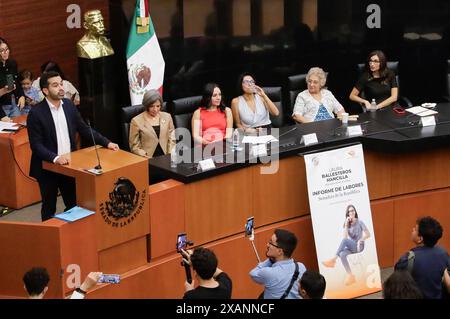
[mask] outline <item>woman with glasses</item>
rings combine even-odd
[[[10,49],[5,39],[0,38],[0,117],[2,121],[9,121],[11,117],[15,117],[21,115],[21,111],[25,105],[25,96],[21,85],[17,82],[18,74],[17,64],[15,60],[9,58],[10,54]]]
[[[382,51],[377,50],[370,53],[365,66],[365,71],[356,83],[349,96],[350,100],[360,103],[365,109],[371,109],[371,101],[374,99],[376,103],[376,108],[379,109],[391,105],[397,101],[398,93],[398,86],[394,72],[393,72],[387,68],[386,57]]]
[[[239,78],[237,88],[240,95],[232,100],[231,105],[234,121],[236,127],[243,130],[248,133],[253,133],[263,128],[270,128],[271,122],[269,114],[275,116],[279,116],[279,110],[261,88],[255,84],[254,77],[249,73],[243,73]]]
[[[335,114],[339,115],[345,112],[344,108],[337,100],[331,92],[325,88],[326,80],[326,73],[320,67],[313,67],[308,72],[306,77],[307,89],[299,93],[296,99],[292,116],[295,121],[299,123],[305,123],[333,119]]]
[[[340,258],[343,265],[347,273],[347,277],[345,280],[345,285],[350,285],[356,282],[356,279],[351,270],[349,263],[347,259],[348,255],[358,253],[364,251],[364,241],[370,237],[370,232],[366,226],[358,217],[356,209],[353,205],[347,205],[344,226],[344,237],[342,240],[334,257],[321,263],[326,267],[333,268],[335,265],[338,258]]]

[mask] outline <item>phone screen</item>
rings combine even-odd
[[[252,233],[254,226],[254,217],[250,217],[249,219],[248,217],[245,227],[245,234],[246,236],[250,236]]]
[[[120,283],[120,275],[118,274],[103,274],[98,281],[98,283],[109,283],[116,284]]]
[[[176,246],[177,248],[177,252],[180,252],[181,250],[186,248],[187,234],[185,233],[179,233],[177,237],[177,242]]]

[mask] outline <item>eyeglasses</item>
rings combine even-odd
[[[377,64],[381,62],[377,60],[369,60],[369,63],[373,63]]]
[[[243,80],[242,82],[243,84],[247,84],[251,85],[255,84],[255,81],[253,80]]]
[[[281,248],[281,247],[275,244],[270,240],[269,239],[268,244],[273,246],[277,248]]]
[[[0,49],[0,54],[5,53],[9,51],[9,48],[7,47],[3,49]]]

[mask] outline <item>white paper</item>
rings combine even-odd
[[[348,136],[358,136],[363,134],[362,130],[360,125],[355,125],[357,126],[350,126],[347,128]]]
[[[430,110],[421,106],[415,106],[410,108],[405,109],[405,111],[409,112],[421,117],[433,115],[439,113],[433,110]]]
[[[264,144],[270,142],[274,142],[278,141],[275,137],[271,135],[258,136],[254,136],[248,135],[250,136],[244,136],[242,143],[253,144]]]
[[[306,146],[313,144],[319,143],[318,142],[318,141],[316,133],[311,133],[313,134],[307,134],[302,136],[302,141],[305,145]]]
[[[426,116],[428,117],[423,117],[421,118],[422,126],[425,127],[430,126],[434,126],[436,125],[435,118],[434,116]]]
[[[252,146],[252,155],[255,157],[262,156],[266,156],[267,154],[267,149],[265,144],[260,144]]]
[[[200,161],[199,162],[199,166],[202,171],[211,170],[209,169],[214,169],[216,167],[214,163],[213,159],[209,158],[211,159],[207,159]]]
[[[1,122],[0,120],[0,130],[8,129],[9,130],[18,130],[19,128],[20,127],[16,124],[18,123],[8,122]]]

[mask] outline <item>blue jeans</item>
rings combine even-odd
[[[14,117],[20,116],[21,114],[19,109],[18,106],[12,105],[3,105],[2,107],[6,115],[7,116],[11,118]]]
[[[361,242],[361,244],[360,251],[358,251],[357,242],[351,239],[343,239],[337,251],[336,255],[340,258],[343,265],[345,269],[348,274],[352,274],[347,258],[348,255],[353,254],[360,252],[364,250],[364,242]]]

